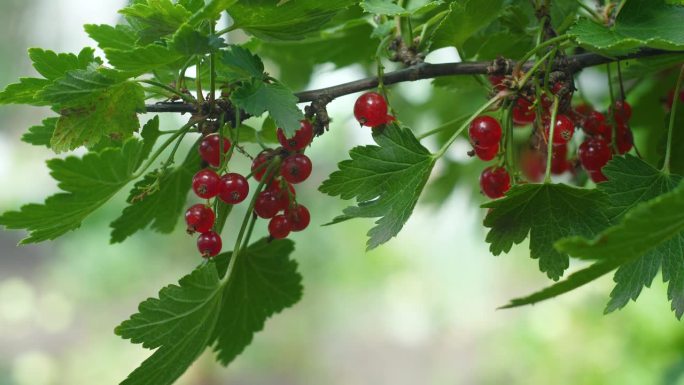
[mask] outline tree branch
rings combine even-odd
[[[444,63],[438,64],[422,63],[396,71],[385,73],[382,82],[387,85],[403,82],[434,78],[443,76],[489,74],[492,66],[492,61]],[[566,57],[563,64],[559,63],[555,67],[565,65],[570,67],[571,72],[577,72],[585,68],[622,60],[670,54],[680,54],[684,52],[678,51],[668,51],[649,49],[644,49],[635,53],[616,57],[608,57],[593,53],[584,53]],[[299,99],[299,103],[311,102],[322,97],[333,99],[342,96],[378,87],[379,82],[377,77],[369,77],[362,79],[325,88],[300,92],[295,94]],[[147,112],[168,112],[191,113],[196,112],[195,106],[186,103],[172,102],[161,102],[146,106]],[[534,63],[530,61],[523,66],[524,69],[530,69]]]

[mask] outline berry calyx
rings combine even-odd
[[[574,123],[565,115],[561,114],[556,117],[556,123],[553,134],[553,144],[556,145],[566,144],[572,137],[574,133]],[[548,139],[550,128],[548,124],[545,124],[545,134]]]
[[[301,183],[309,177],[312,171],[312,164],[310,159],[305,154],[296,154],[286,157],[281,166],[281,176],[287,181],[293,184]]]
[[[280,143],[286,150],[294,152],[303,150],[310,144],[313,138],[313,127],[308,120],[300,120],[300,127],[291,138],[287,138],[281,128],[278,128],[277,133],[277,138]]]
[[[198,149],[201,158],[213,167],[219,167],[221,159],[220,153],[221,149],[220,139],[218,134],[211,134],[204,137],[199,144]],[[224,137],[223,140],[222,149],[224,154],[228,152],[231,146],[230,141]]]
[[[476,156],[480,159],[484,161],[489,161],[495,158],[499,150],[499,145],[497,144],[490,147],[484,147],[474,146],[473,151]]]
[[[520,126],[531,124],[535,120],[536,116],[534,109],[532,109],[532,103],[525,99],[526,98],[519,97],[516,102],[512,109],[512,119],[514,124]]]
[[[249,192],[249,184],[245,177],[236,173],[229,173],[224,175],[220,178],[219,193],[219,198],[226,203],[231,204],[237,204],[245,200]]]
[[[215,232],[211,231],[200,235],[197,241],[197,247],[199,251],[204,258],[208,258],[213,257],[219,254],[222,248],[222,241],[220,235]]]
[[[280,239],[284,238],[288,236],[291,230],[291,226],[288,219],[285,215],[280,214],[273,217],[270,221],[268,226],[268,230],[271,237],[275,239]]]
[[[504,167],[496,167],[492,166],[485,169],[480,176],[480,186],[483,193],[488,197],[492,199],[503,197],[510,188],[510,176]]]
[[[218,174],[214,171],[210,169],[203,169],[198,172],[193,176],[192,183],[192,187],[197,196],[201,198],[209,199],[215,196],[219,193],[220,178]]]
[[[268,164],[271,160],[272,156],[272,150],[265,150],[260,152],[257,156],[253,161],[251,166],[251,170],[253,174],[254,180],[261,181],[268,168]]]
[[[395,118],[387,114],[388,110],[387,103],[384,97],[380,94],[376,92],[368,92],[361,95],[356,101],[354,107],[354,115],[357,121],[362,125],[374,128],[375,127],[386,124]]]
[[[257,215],[262,218],[273,218],[282,208],[282,200],[277,196],[270,191],[261,191],[257,197],[255,203],[254,210]]]
[[[304,206],[300,204],[297,204],[293,206],[286,209],[284,213],[285,217],[288,219],[291,230],[295,232],[304,230],[309,225],[310,221],[310,213],[308,209]]]
[[[495,145],[500,141],[502,134],[502,130],[498,121],[490,116],[480,116],[472,120],[469,129],[469,136],[474,146],[485,147],[491,147]]]
[[[187,232],[191,234],[195,232],[205,233],[210,231],[214,225],[215,219],[215,214],[211,208],[203,204],[195,204],[188,209],[185,214],[185,219],[187,226]]]
[[[589,172],[598,171],[613,157],[608,142],[600,138],[587,138],[579,147],[578,152],[578,156],[583,167]]]

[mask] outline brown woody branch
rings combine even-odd
[[[383,78],[383,84],[388,85],[404,82],[446,76],[463,75],[486,75],[492,72],[493,62],[479,62],[444,63],[438,64],[422,63],[399,70],[386,73]],[[564,65],[569,67],[570,72],[577,72],[585,68],[622,60],[652,56],[684,53],[680,51],[668,51],[649,49],[643,49],[635,53],[616,57],[608,57],[593,53],[584,53],[566,57],[562,63],[558,62],[557,67]],[[321,89],[305,91],[296,93],[300,103],[312,102],[323,97],[331,100],[338,97],[378,87],[379,81],[377,77],[366,78]],[[148,112],[166,112],[191,113],[196,112],[196,107],[191,104],[176,102],[162,102],[145,106]],[[534,63],[529,61],[522,68],[530,68]]]

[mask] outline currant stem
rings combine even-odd
[[[559,101],[558,96],[554,95],[551,118],[549,125],[549,132],[547,140],[547,158],[544,182],[545,184],[551,182],[551,168],[553,152],[553,141],[557,114]]]
[[[438,159],[442,157],[453,143],[459,136],[463,130],[464,130],[470,125],[471,121],[483,112],[487,110],[491,106],[501,100],[504,94],[497,94],[483,105],[462,124],[459,128],[447,141],[440,149],[437,153],[433,154],[433,158]]]
[[[215,99],[216,83],[216,73],[215,52],[211,51],[209,55],[210,75],[210,86],[209,101],[212,105],[212,110],[214,106],[213,104]],[[215,23],[212,21],[209,26],[210,35],[213,35],[215,32]],[[197,77],[200,78],[200,74],[198,71]]]
[[[516,70],[522,70],[521,66],[534,55],[539,51],[552,45],[563,42],[574,38],[570,35],[560,35],[545,41],[538,45],[534,48],[526,53],[520,60],[516,66]]]
[[[679,99],[678,95],[680,94],[681,87],[684,76],[684,65],[682,65],[677,81],[675,88],[671,111],[670,112],[670,118],[669,123],[665,157],[662,171],[665,173],[669,173],[670,169],[670,164],[672,144],[673,130],[675,122],[675,118]]]
[[[519,88],[522,88],[528,82],[531,77],[546,61],[551,55],[554,51],[549,51],[536,62],[535,63],[532,68],[525,73],[525,75],[521,81],[520,80]]]
[[[140,168],[138,172],[132,176],[131,176],[130,180],[136,179],[143,175],[146,171],[169,145],[175,141],[179,136],[184,135],[190,130],[190,128],[199,122],[206,119],[192,119],[190,121],[165,141],[160,147],[149,159],[144,166]]]
[[[449,128],[455,123],[461,122],[462,121],[468,117],[470,115],[463,115],[459,117],[451,120],[450,120],[434,129],[431,130],[417,136],[415,137],[419,140],[421,140],[425,138],[445,130]]]
[[[138,82],[147,84],[161,88],[179,97],[183,100],[189,103],[196,103],[195,98],[190,95],[185,94],[179,91],[174,88],[162,83],[153,80],[145,79],[139,79]]]

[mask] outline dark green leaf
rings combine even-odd
[[[192,13],[179,4],[175,4],[170,0],[146,0],[132,5],[119,11],[136,31],[142,44],[149,44],[161,38],[172,34],[192,16]]]
[[[166,66],[173,63],[182,58],[182,54],[163,46],[155,44],[145,46],[136,48],[132,50],[110,49],[105,49],[105,54],[109,62],[119,70],[129,72],[131,76],[137,76],[146,73],[151,72],[155,69]]]
[[[215,36],[210,36],[195,29],[188,24],[184,24],[173,36],[169,43],[169,47],[184,55],[190,56],[193,55],[203,55],[217,50],[225,45],[222,39]]]
[[[45,146],[50,148],[50,141],[53,135],[58,118],[50,118],[43,120],[42,125],[30,127],[27,133],[24,134],[21,138],[24,142],[39,146]]]
[[[377,226],[369,231],[368,249],[372,249],[396,236],[410,216],[427,181],[436,160],[430,152],[422,146],[410,129],[393,124],[381,129],[374,130],[373,138],[378,145],[357,147],[350,151],[350,159],[339,163],[339,171],[334,172],[320,187],[320,191],[332,196],[339,196],[343,199],[357,198],[358,206],[353,206],[344,210],[344,218],[369,218],[382,217],[376,222]]]
[[[258,56],[254,55],[246,48],[236,45],[231,45],[226,49],[221,51],[220,56],[220,64],[217,70],[218,75],[233,80],[248,80],[252,78],[260,79],[264,77],[264,66],[261,60]]]
[[[361,6],[366,12],[379,15],[395,16],[396,15],[404,15],[408,14],[408,11],[396,3],[392,0],[364,0],[361,4]]]
[[[605,195],[595,190],[582,189],[560,184],[526,184],[513,186],[504,198],[487,203],[482,206],[491,210],[484,220],[484,225],[491,229],[485,239],[490,245],[490,251],[495,255],[510,251],[513,244],[519,244],[529,236],[530,258],[539,259],[539,269],[554,280],[558,280],[569,265],[569,256],[554,249],[553,244],[558,239],[574,235],[592,236],[608,226],[608,220],[601,210],[605,202]]]
[[[451,3],[449,12],[441,22],[431,38],[432,42],[431,50],[443,47],[452,46],[460,48],[466,40],[479,30],[486,27],[488,24],[499,16],[503,9],[503,0],[458,0]]]
[[[245,86],[240,88],[233,93],[231,97],[232,101],[239,107],[243,109],[248,113],[255,116],[260,116],[267,110],[271,118],[273,118],[278,126],[283,129],[287,137],[293,136],[295,131],[299,129],[300,121],[304,116],[297,106],[298,98],[286,87],[279,83],[265,83],[260,80],[251,82]]]

